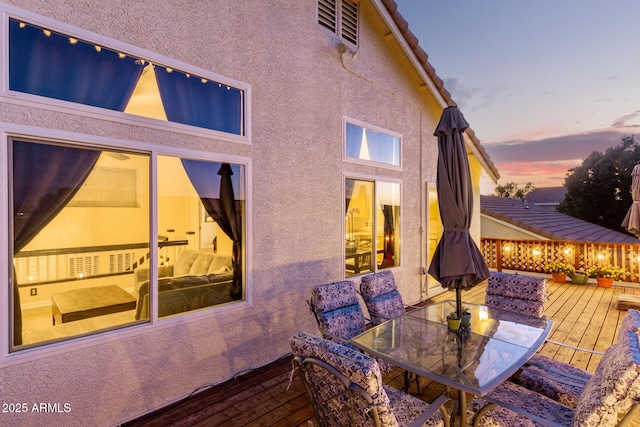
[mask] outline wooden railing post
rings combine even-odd
[[[502,240],[500,239],[496,239],[496,267],[498,272],[502,272]]]

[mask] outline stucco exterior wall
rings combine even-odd
[[[252,201],[251,246],[246,249],[251,261],[252,304],[219,311],[213,309],[210,316],[193,320],[188,317],[167,327],[146,324],[126,333],[106,333],[101,343],[68,351],[64,344],[51,347],[50,354],[0,366],[0,394],[5,402],[42,402],[70,404],[71,412],[53,413],[0,414],[1,425],[111,425],[123,422],[179,399],[203,384],[222,382],[237,373],[263,365],[290,352],[288,338],[297,330],[318,331],[305,302],[312,286],[344,279],[343,174],[399,179],[402,183],[402,266],[392,270],[407,304],[425,298],[420,270],[424,244],[419,231],[424,224],[422,208],[425,181],[436,182],[437,145],[433,132],[443,108],[424,87],[412,65],[404,56],[382,18],[369,2],[361,2],[358,57],[345,54],[343,63],[337,48],[338,40],[317,23],[316,2],[218,0],[214,2],[58,0],[12,0],[11,5],[88,31],[130,44],[251,85],[251,144],[238,143],[6,102],[0,97],[0,122],[131,141],[208,151],[252,159]],[[342,122],[344,115],[402,134],[402,170],[396,171],[342,161]],[[474,221],[473,234],[479,239],[479,225]],[[475,202],[476,214],[479,218],[479,199]],[[474,180],[479,179],[479,171],[474,167]]]

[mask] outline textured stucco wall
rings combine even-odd
[[[115,425],[183,397],[201,384],[222,382],[237,372],[263,365],[289,352],[288,338],[298,329],[316,332],[316,325],[305,304],[312,285],[343,279],[343,173],[402,179],[402,267],[393,270],[406,302],[418,302],[425,277],[419,274],[423,244],[420,234],[424,181],[435,182],[437,149],[433,132],[442,110],[403,55],[375,9],[367,2],[361,2],[360,49],[356,59],[347,54],[344,68],[333,37],[316,23],[316,2],[218,0],[214,2],[197,1],[61,0],[13,0],[11,5],[196,66],[251,85],[252,144],[239,144],[20,105],[0,101],[0,121],[99,136],[249,157],[252,161],[252,247],[246,249],[252,262],[253,306],[213,313],[202,320],[181,322],[170,328],[144,327],[136,336],[107,335],[103,344],[0,368],[0,394],[5,402],[58,402],[71,404],[71,413],[45,414],[0,414],[1,425]],[[403,170],[397,171],[342,162],[342,121],[343,115],[403,134]]]

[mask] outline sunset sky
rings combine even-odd
[[[533,2],[506,0],[469,1],[465,0],[430,1],[424,0],[396,0],[400,12],[428,55],[429,59],[502,175],[498,184],[514,181],[522,186],[529,181],[536,187],[562,186],[568,169],[577,165],[594,150],[602,151],[621,142],[622,136],[637,134],[640,127],[640,2],[636,0],[618,0],[610,2],[599,0],[540,0]],[[483,194],[493,192],[494,183],[483,185]]]

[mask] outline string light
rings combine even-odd
[[[22,28],[29,26],[40,29],[46,37],[50,37],[54,32],[48,29],[43,28],[23,22],[19,22],[19,27]],[[71,45],[75,45],[82,41],[83,43],[92,44],[89,42],[83,41],[76,38],[62,34],[58,34],[63,37],[66,37]],[[146,64],[151,65],[151,69],[155,67],[155,65],[149,61],[142,59],[135,59],[136,64],[144,67]],[[108,50],[117,54],[118,58],[123,59],[128,57],[127,53],[120,52],[106,48]],[[236,89],[228,85],[224,85],[221,83],[213,81],[213,83],[217,83],[219,88],[227,87],[225,88],[228,90]],[[95,51],[99,53],[102,51],[103,47],[97,44],[93,44]],[[162,66],[166,71],[168,73],[172,73],[174,69],[167,66]],[[208,79],[202,77],[196,76],[204,84],[209,83]],[[192,77],[190,73],[185,72],[178,70],[180,72],[184,74],[188,78]],[[508,251],[510,249],[504,248]]]

